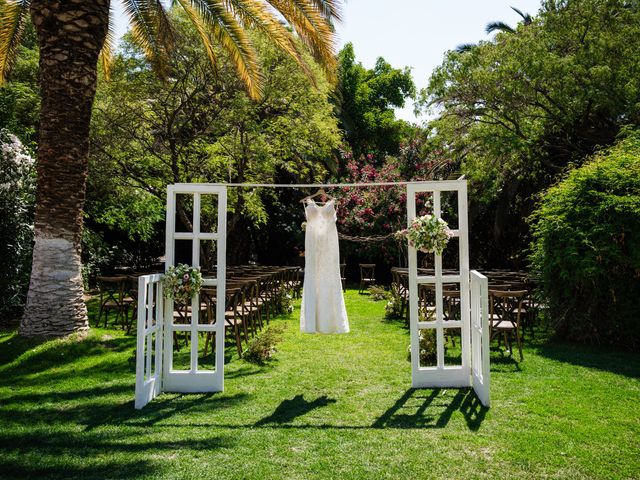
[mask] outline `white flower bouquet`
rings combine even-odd
[[[411,246],[424,253],[434,253],[441,255],[443,251],[446,247],[450,239],[454,236],[453,232],[449,229],[447,222],[432,215],[428,214],[423,216],[415,218],[407,229],[397,232],[397,235],[402,238],[406,238]]]
[[[162,277],[164,296],[175,300],[184,304],[188,304],[195,295],[200,291],[203,282],[202,275],[199,268],[194,267],[184,264],[179,264],[176,266],[171,266]]]

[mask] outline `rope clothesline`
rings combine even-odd
[[[227,183],[215,184],[221,186],[241,188],[310,188],[357,188],[381,186],[403,186],[412,183],[424,183],[422,182],[373,182],[369,183],[324,183],[302,184],[277,184],[255,183]]]
[[[395,232],[389,234],[383,235],[361,236],[352,236],[348,235],[338,232],[338,237],[342,240],[344,240],[359,243],[370,243],[383,242],[389,239],[393,238],[397,240]]]
[[[450,181],[454,182],[464,179],[464,175],[457,180],[439,180],[417,181],[376,182],[363,182],[341,183],[319,183],[297,184],[281,184],[259,183],[212,183],[206,185],[242,188],[360,188],[380,186],[404,186],[413,184],[417,185],[429,183],[441,183]]]

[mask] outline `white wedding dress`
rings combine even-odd
[[[342,289],[340,272],[338,236],[337,232],[335,203],[332,199],[322,206],[317,205],[313,200],[308,200],[305,206],[305,214],[307,222],[305,236],[305,265],[300,324],[301,331],[308,333],[349,333],[349,326]]]

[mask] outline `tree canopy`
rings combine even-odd
[[[0,87],[0,127],[9,130],[19,137],[29,148],[35,149],[36,141],[37,122],[40,104],[38,80],[38,66],[39,54],[33,26],[29,22],[25,27],[25,32],[17,49],[16,56],[10,76],[10,81]]]
[[[599,146],[610,145],[624,125],[638,125],[640,121],[640,64],[637,53],[640,46],[640,9],[637,2],[587,0],[580,2],[550,0],[544,2],[541,12],[527,24],[521,23],[514,32],[498,33],[495,37],[463,52],[451,51],[432,75],[428,88],[421,93],[421,104],[439,114],[431,124],[435,134],[432,139],[434,154],[453,159],[474,183],[474,198],[488,206],[482,222],[493,227],[493,237],[497,257],[523,246],[522,234],[527,230],[522,220],[533,208],[531,196],[551,183],[558,174],[573,165],[579,164]]]
[[[346,139],[356,157],[368,153],[380,155],[398,153],[402,139],[408,127],[407,122],[395,118],[394,107],[404,107],[405,101],[415,96],[415,87],[408,66],[402,69],[394,68],[380,56],[373,69],[367,69],[361,63],[356,61],[353,45],[348,42],[338,54],[338,85],[336,97],[337,114]]]
[[[254,101],[244,90],[241,81],[236,78],[233,65],[221,51],[215,50],[220,62],[215,72],[211,70],[205,49],[197,42],[197,31],[184,19],[174,22],[180,42],[170,60],[172,75],[168,82],[158,80],[136,46],[128,39],[113,68],[111,81],[101,87],[97,95],[94,116],[93,140],[94,150],[91,166],[88,212],[94,222],[126,231],[132,238],[148,239],[154,232],[155,224],[164,217],[165,186],[170,183],[187,182],[247,182],[272,183],[283,177],[300,182],[316,181],[324,174],[340,142],[340,135],[328,99],[330,87],[322,70],[311,58],[305,59],[314,70],[311,79],[295,63],[258,33],[251,33],[262,58],[261,68],[265,73],[262,98]],[[229,234],[240,251],[251,241],[249,231],[265,224],[268,216],[263,199],[274,192],[231,190],[229,204],[230,211]],[[183,211],[182,221],[188,221]]]

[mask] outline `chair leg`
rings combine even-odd
[[[237,324],[238,323],[234,321],[234,334],[236,341],[237,350],[240,358],[241,356],[242,358],[242,347],[241,342],[239,329]]]
[[[96,327],[99,327],[100,323],[100,321],[103,311],[103,304],[101,300],[100,309],[99,307],[98,317],[96,323]]]
[[[137,302],[132,305],[131,319],[129,323],[129,327],[127,333],[129,335],[133,326],[137,321]]]
[[[120,305],[117,305],[116,309],[116,313],[115,324],[116,325],[119,323],[121,315],[121,311],[122,309]]]
[[[121,306],[122,312],[122,329],[128,332],[129,328],[128,327],[128,306],[126,305]]]
[[[516,328],[515,332],[516,340],[519,351],[520,361],[524,360],[523,359],[522,346],[522,341],[519,332],[520,331]]]
[[[248,342],[248,333],[246,317],[242,316],[243,333],[244,335],[245,342],[249,343]]]
[[[205,344],[203,353],[203,357],[206,357],[208,350],[209,342],[211,345],[212,353],[214,352],[215,348],[215,338],[216,332],[207,332],[206,335],[205,340]]]
[[[210,341],[211,332],[207,332],[205,338],[205,343],[203,351],[203,357],[206,357],[208,350],[209,341]]]

